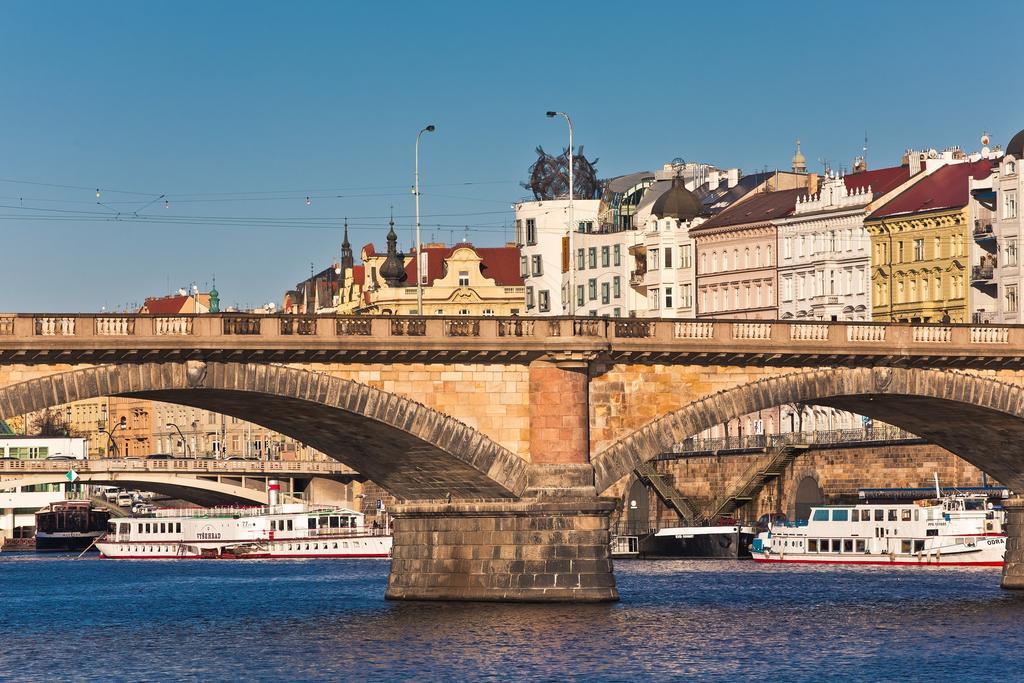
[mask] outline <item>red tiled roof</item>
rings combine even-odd
[[[874,198],[879,197],[894,189],[905,181],[909,179],[909,165],[875,169],[846,175],[843,179],[848,191],[870,187]]]
[[[969,178],[984,179],[991,173],[991,160],[983,159],[976,162],[945,165],[912,185],[870,215],[867,219],[964,207],[969,202]]]
[[[150,314],[179,314],[189,297],[185,295],[173,295],[164,297],[150,298],[145,299],[143,308]]]
[[[352,275],[354,284],[363,285],[365,281],[365,266],[361,265],[353,265],[352,270]]]
[[[451,247],[424,247],[424,252],[427,256],[427,284],[430,285],[443,276],[444,261],[450,257],[459,248],[470,248],[482,258],[481,269],[483,276],[494,280],[497,285],[508,286],[522,286],[523,282],[519,266],[519,250],[515,247],[475,247],[467,242]],[[413,257],[406,267],[407,282],[416,285],[418,266],[415,251],[411,251]]]
[[[804,187],[770,192],[760,192],[737,204],[733,204],[703,224],[691,229],[691,234],[710,229],[745,224],[766,222],[787,216],[795,210],[797,197],[808,194]]]

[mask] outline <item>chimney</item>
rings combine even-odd
[[[809,173],[807,176],[807,187],[809,196],[813,196],[818,193],[819,185],[819,177],[817,173]]]
[[[913,176],[917,174],[922,170],[921,159],[922,155],[914,150],[909,150],[907,155],[909,167],[909,175]]]
[[[728,188],[734,187],[738,184],[740,171],[738,168],[732,168],[727,171],[728,184]]]

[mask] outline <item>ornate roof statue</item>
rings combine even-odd
[[[539,145],[536,149],[539,159],[529,168],[530,182],[521,184],[525,188],[531,190],[536,200],[550,200],[569,197],[568,147],[564,149],[561,155],[553,156],[546,153]],[[580,146],[573,156],[573,182],[575,186],[573,196],[577,199],[594,199],[600,197],[601,183],[597,177],[596,164],[598,160],[588,161],[583,153],[583,146]]]
[[[397,287],[407,279],[402,256],[397,251],[397,236],[394,230],[393,215],[389,223],[390,228],[387,237],[387,255],[385,260],[379,269],[379,273],[389,287]]]

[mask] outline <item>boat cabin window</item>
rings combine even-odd
[[[176,524],[176,533],[181,533],[181,523],[179,522],[177,523]]]
[[[849,515],[849,510],[845,509],[838,509],[832,511],[832,521],[848,521]]]
[[[901,511],[901,521],[911,521],[911,509],[906,509]]]
[[[971,499],[965,501],[964,510],[985,510],[985,505],[984,501],[980,500],[969,500]]]
[[[308,529],[316,529],[317,520],[311,517],[307,519],[308,527]]]
[[[818,552],[818,543],[817,539],[808,539],[808,552],[814,552],[814,553]]]
[[[328,519],[330,520],[329,524],[330,528],[340,528],[341,524],[341,519],[337,516],[332,516]]]
[[[323,528],[327,528],[328,527],[329,519],[328,517],[320,517],[319,520],[319,527]]]
[[[913,511],[913,518],[915,522],[919,521],[920,515],[920,510],[916,508]]]
[[[884,520],[884,510],[880,509],[874,509],[874,521],[879,522]]]
[[[828,521],[829,517],[829,511],[827,510],[818,509],[814,511],[812,521]]]
[[[901,547],[900,552],[904,554],[909,554],[911,551],[911,540],[901,540]]]
[[[849,553],[853,552],[854,548],[853,543],[853,539],[843,539],[843,552]]]
[[[289,519],[288,521],[287,519],[287,530],[291,531],[294,530],[293,525],[293,520]]]
[[[914,546],[914,551],[915,553],[919,552],[923,552],[925,547],[925,540],[916,540],[913,542]]]
[[[926,536],[938,536],[938,529],[927,529],[926,532]]]
[[[889,509],[888,512],[888,521],[897,521],[897,510],[895,509]]]
[[[841,547],[842,543],[841,539],[832,539],[831,544],[833,553],[841,553]]]
[[[856,552],[861,553],[866,552],[866,541],[863,539],[857,539],[855,543],[856,545]]]

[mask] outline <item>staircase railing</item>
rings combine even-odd
[[[713,520],[733,512],[740,506],[739,501],[745,502],[750,500],[770,481],[781,475],[785,469],[807,447],[802,445],[786,445],[778,448],[772,452],[772,456],[766,464],[756,463],[745,472],[739,486],[714,502],[710,509],[710,513],[706,518]]]
[[[670,484],[651,462],[644,462],[637,466],[634,470],[639,479],[650,486],[664,503],[676,511],[685,524],[699,524],[701,517],[700,511],[693,503]]]

